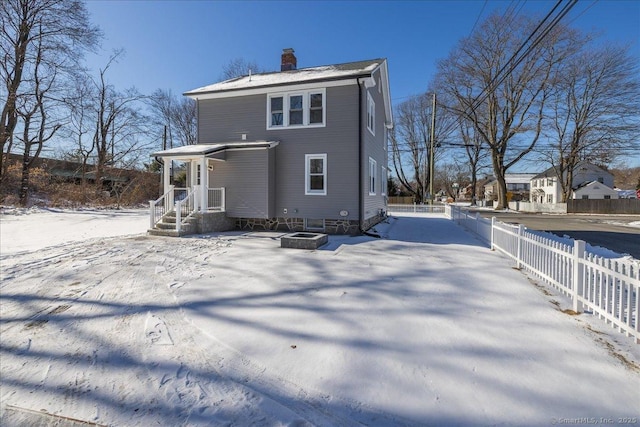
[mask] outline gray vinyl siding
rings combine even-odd
[[[382,83],[380,77],[380,73],[373,73],[377,85],[368,89],[363,88],[362,99],[362,133],[364,142],[362,156],[361,160],[363,165],[362,178],[363,185],[364,219],[367,219],[377,215],[381,209],[387,211],[386,195],[381,195],[381,183],[386,187],[386,182],[382,183],[382,175],[381,177],[382,166],[388,167],[388,151],[386,150],[385,113],[383,96],[379,89]],[[371,134],[367,127],[367,91],[371,94],[375,103],[375,136]],[[369,158],[375,159],[376,163],[376,195],[369,195]]]
[[[273,197],[274,209],[266,209],[272,216],[319,219],[359,219],[358,174],[359,137],[358,132],[358,85],[325,88],[326,127],[266,130],[267,94],[199,101],[199,138],[201,143],[240,141],[245,133],[247,141],[266,140],[280,142],[274,149],[276,158],[270,160],[274,166],[275,174],[272,182],[267,182],[266,187],[273,185],[274,190],[267,195],[267,187],[261,197]],[[327,195],[305,195],[305,154],[327,154]],[[347,217],[340,217],[340,211],[348,211]],[[237,178],[241,172],[237,169],[233,176]],[[228,214],[233,217],[237,209]],[[255,197],[259,191],[254,186]],[[227,201],[231,197],[228,188]],[[227,163],[231,159],[228,152]]]
[[[269,138],[266,132],[266,95],[247,96],[208,100],[200,100],[198,108],[198,133],[199,143],[216,143],[241,141],[243,133],[248,141],[265,140]]]
[[[276,201],[276,212],[280,217],[286,208],[289,216],[301,218],[320,219],[339,219],[341,211],[349,212],[345,219],[357,220],[359,215],[358,206],[358,128],[357,124],[358,108],[357,85],[327,89],[326,102],[326,126],[322,128],[296,129],[283,129],[268,131],[271,138],[282,141],[277,148],[277,166],[276,179],[278,190]],[[305,195],[305,154],[327,154],[327,195]]]
[[[226,161],[213,162],[213,171],[209,172],[210,187],[226,187],[226,209],[228,217],[249,218],[272,218],[272,209],[269,202],[269,186],[273,181],[272,173],[269,168],[271,154],[268,149],[256,149],[254,150],[230,150],[226,152]]]

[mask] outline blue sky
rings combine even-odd
[[[222,66],[238,56],[271,70],[279,69],[281,48],[295,48],[299,68],[383,57],[388,58],[392,99],[397,102],[411,95],[425,91],[439,59],[444,58],[460,39],[469,35],[476,21],[496,10],[504,11],[511,4],[521,12],[540,16],[550,11],[556,1],[500,1],[494,0],[438,1],[159,1],[90,0],[87,4],[93,22],[102,28],[105,38],[99,55],[88,57],[88,66],[94,70],[105,65],[112,49],[123,48],[127,54],[109,71],[108,79],[120,89],[134,86],[143,93],[149,94],[159,87],[179,93],[215,82],[221,76]],[[640,58],[640,1],[582,0],[571,10],[566,21],[579,28],[601,30],[607,39],[622,43],[632,43],[634,55]]]
[[[252,61],[269,70],[279,70],[282,48],[295,48],[299,68],[384,57],[388,59],[392,102],[398,103],[410,96],[424,92],[435,73],[438,60],[444,58],[459,41],[470,34],[475,24],[495,11],[503,12],[510,7],[521,13],[542,18],[557,2],[548,0],[382,1],[233,1],[88,0],[87,6],[93,22],[102,28],[105,36],[100,53],[86,57],[89,68],[95,71],[106,64],[113,49],[125,49],[125,54],[108,72],[107,79],[119,89],[135,87],[144,94],[150,94],[159,88],[178,94],[219,81],[223,66],[236,57]],[[640,0],[580,0],[563,21],[579,29],[601,31],[603,39],[630,45],[632,54],[640,60]],[[629,166],[640,165],[640,156],[636,156]]]

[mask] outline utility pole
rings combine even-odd
[[[432,112],[432,119],[430,133],[430,164],[429,168],[430,178],[430,201],[432,205],[434,201],[434,158],[435,136],[436,108],[436,95],[437,94],[433,93]]]

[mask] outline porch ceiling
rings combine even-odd
[[[254,141],[252,142],[242,141],[230,142],[211,144],[199,144],[177,147],[152,153],[152,157],[191,159],[210,156],[222,151],[230,149],[245,149],[268,148],[272,148],[278,145],[279,141]]]

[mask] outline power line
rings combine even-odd
[[[531,52],[575,5],[578,0],[570,0],[544,28],[539,35],[536,35],[546,22],[560,5],[563,0],[558,0],[552,9],[541,21],[500,70],[496,74],[480,93],[463,112],[465,115],[469,114],[479,107],[484,102],[491,92],[509,76],[515,69]],[[451,131],[455,125],[453,122],[449,127],[445,129],[444,133]],[[535,35],[535,39],[528,47],[527,44]],[[524,52],[520,55],[519,54],[524,48]]]
[[[470,34],[473,34],[473,32],[475,29],[482,15],[487,4],[488,0],[485,0],[482,7],[470,32]]]
[[[597,3],[598,3],[599,0],[593,0],[591,4],[589,5],[581,12],[570,21],[569,20],[569,24],[571,24],[577,20],[579,18]]]

